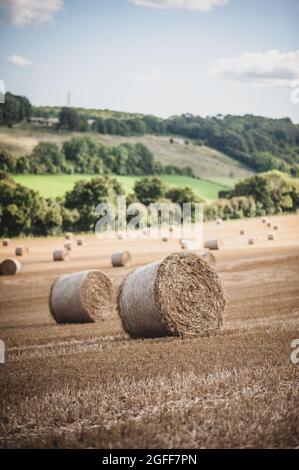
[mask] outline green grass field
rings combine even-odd
[[[85,175],[77,174],[75,175],[15,175],[14,178],[18,183],[38,191],[45,197],[52,197],[63,196],[66,192],[71,190],[76,182],[81,179],[90,179],[95,175]],[[167,185],[174,187],[190,187],[199,196],[208,200],[213,200],[217,198],[220,190],[228,188],[227,186],[218,183],[201,180],[184,176],[172,175],[162,175],[161,178]],[[135,181],[141,177],[134,176],[116,176],[123,186],[127,194],[132,193]]]

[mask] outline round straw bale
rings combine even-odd
[[[267,223],[268,219],[265,217],[262,218],[262,223]]]
[[[275,224],[274,226],[273,224],[273,229],[275,230],[279,230],[280,229],[280,225],[279,224]]]
[[[174,225],[170,225],[169,228],[169,232],[174,232],[175,226]]]
[[[10,239],[6,238],[4,240],[3,238],[2,245],[4,247],[6,247],[10,245]]]
[[[73,237],[73,233],[71,232],[66,232],[65,235],[65,239],[67,240],[71,240]]]
[[[29,251],[28,247],[27,247],[23,245],[20,245],[16,247],[15,251],[15,255],[18,256],[23,256],[29,253]]]
[[[77,239],[77,244],[78,246],[82,246],[84,244],[85,240],[83,237],[81,237]]]
[[[271,221],[267,221],[267,224],[266,224],[269,229],[272,225]]]
[[[248,239],[248,243],[249,245],[253,245],[255,244],[257,240],[256,237],[249,237]]]
[[[130,265],[131,261],[131,254],[127,251],[123,251],[125,252],[119,252],[112,254],[111,258],[111,262],[113,267],[118,267]]]
[[[118,296],[117,307],[124,328],[131,337],[191,336],[202,335],[207,335],[218,332],[221,325],[225,302],[224,296],[218,276],[209,264],[201,257],[191,252],[175,253],[167,257],[163,261],[150,264],[136,269],[125,277],[120,287]]]
[[[64,261],[68,260],[69,256],[68,251],[63,249],[58,249],[53,251],[53,261]]]
[[[162,238],[163,243],[164,242],[168,242],[169,241],[169,237],[166,235],[165,234]]]
[[[8,258],[3,261],[0,266],[0,271],[2,275],[15,275],[20,273],[22,269],[22,266],[20,262],[19,261],[12,258]]]
[[[50,311],[57,323],[78,323],[93,322],[99,319],[104,319],[113,308],[113,302],[114,296],[112,284],[107,276],[99,270],[85,270],[87,271],[78,272],[60,277],[52,284],[49,297],[49,305]]]
[[[206,248],[212,250],[216,250],[220,249],[220,248],[223,244],[223,243],[222,239],[211,239],[204,242],[204,248]]]
[[[123,232],[119,232],[117,236],[119,240],[120,239],[126,239],[126,234]]]
[[[64,247],[66,250],[71,251],[72,251],[73,247],[72,243],[71,241],[67,241],[66,243],[65,241]]]
[[[222,220],[221,218],[217,218],[216,221],[216,223],[217,225],[221,225],[223,221]]]
[[[273,233],[269,233],[268,236],[268,240],[274,240],[275,238],[275,237]]]
[[[245,230],[244,229],[240,229],[240,235],[244,235],[245,234]]]

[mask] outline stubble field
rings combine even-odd
[[[52,263],[52,251],[63,244],[63,238],[35,239],[23,240],[30,247],[30,254],[22,259],[23,270],[20,276],[0,278],[0,338],[4,340],[6,348],[5,364],[0,364],[0,447],[77,447],[119,448],[278,447],[297,447],[299,443],[299,368],[290,361],[292,339],[299,338],[299,215],[272,218],[281,225],[276,241],[268,241],[266,228],[259,219],[205,225],[205,239],[218,234],[224,241],[224,248],[216,253],[217,267],[227,298],[227,304],[222,332],[216,336],[188,339],[168,338],[152,340],[132,340],[124,333],[115,311],[111,311],[109,320],[93,324],[77,325],[56,325],[49,313],[47,300],[51,284],[58,275],[86,269],[101,269],[110,277],[116,289],[127,272],[137,266],[160,259],[179,248],[178,241],[110,240],[87,236],[85,246],[75,248],[68,262]],[[110,253],[128,248],[133,257],[133,266],[128,268],[111,268]],[[15,240],[12,247],[0,248],[0,260],[13,255]],[[258,235],[257,245],[251,247],[246,243],[249,235]],[[246,236],[239,236],[240,227],[245,227]]]

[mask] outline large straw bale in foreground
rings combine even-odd
[[[52,285],[49,298],[49,307],[52,314],[57,323],[76,323],[93,322],[99,319],[104,319],[113,309],[113,302],[114,296],[112,284],[107,276],[99,270],[88,270],[84,271],[62,276],[55,281]]]
[[[12,258],[7,258],[9,259],[5,259],[0,265],[0,274],[5,275],[15,275],[20,273],[22,269],[22,266],[20,262],[19,261]]]
[[[161,262],[153,263],[137,269],[127,275],[121,284],[118,297],[117,308],[125,330],[133,337],[191,336],[200,335],[208,335],[217,332],[221,325],[225,302],[224,296],[218,275],[206,261],[194,253],[188,252],[184,253],[175,253],[167,257]]]

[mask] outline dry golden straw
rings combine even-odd
[[[216,219],[216,223],[217,225],[221,225],[222,223],[223,222],[221,218],[217,218],[219,219]]]
[[[256,237],[249,237],[248,240],[248,244],[250,245],[254,245],[256,241]]]
[[[273,225],[272,224],[269,220],[267,223],[267,227],[269,228]]]
[[[77,239],[77,244],[78,246],[82,246],[84,244],[85,240],[83,237],[81,237]]]
[[[225,306],[224,296],[218,275],[209,264],[202,257],[190,252],[171,254],[162,261],[143,266],[128,274],[123,281],[119,290],[117,308],[124,328],[131,337],[189,336],[214,334],[219,331]]]
[[[0,266],[0,273],[3,275],[15,275],[20,273],[22,269],[22,266],[20,262],[19,261],[12,258],[8,258],[3,261]]]
[[[168,242],[169,241],[169,237],[165,235],[165,236],[162,237],[162,241],[164,242]]]
[[[244,229],[240,229],[240,235],[244,235],[245,234],[245,230]]]
[[[4,247],[6,247],[10,245],[10,239],[6,238],[4,240],[3,238],[2,245]]]
[[[65,239],[67,240],[71,240],[73,237],[73,233],[71,232],[66,232],[65,235]]]
[[[182,239],[181,238],[180,243],[182,249],[191,250],[192,246],[192,241],[187,239]]]
[[[63,249],[53,250],[53,261],[65,261],[69,259],[69,253],[65,250]]]
[[[275,237],[273,233],[269,233],[268,236],[268,240],[274,240],[275,238]]]
[[[212,250],[216,250],[220,249],[220,248],[223,244],[223,243],[222,239],[211,239],[204,242],[204,248],[206,248]]]
[[[59,278],[52,284],[49,299],[49,305],[50,311],[57,323],[78,323],[93,322],[99,319],[105,319],[113,309],[114,294],[112,285],[109,279],[105,274],[98,270],[88,270],[63,276]]]
[[[125,252],[119,252],[112,254],[111,258],[111,262],[113,267],[118,267],[130,265],[131,261],[131,254],[127,251],[123,251]]]
[[[18,256],[23,256],[29,253],[29,251],[28,247],[27,247],[23,245],[20,245],[16,247],[15,251],[15,255]]]
[[[280,229],[280,225],[279,224],[275,224],[273,227],[274,230],[279,230]]]

